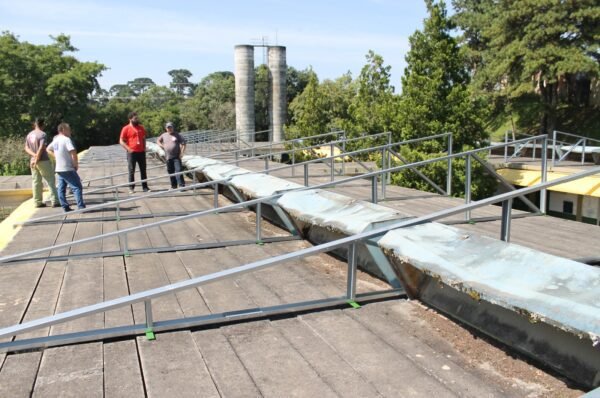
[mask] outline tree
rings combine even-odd
[[[152,87],[156,85],[151,78],[143,77],[139,77],[127,82],[127,84],[135,96],[138,96],[148,90]]]
[[[313,72],[309,76],[308,83],[302,93],[296,96],[290,105],[290,109],[292,116],[292,123],[287,130],[289,136],[294,138],[320,134],[326,131],[328,122],[326,109],[328,105],[325,98],[320,91],[317,74]]]
[[[97,80],[106,66],[93,62],[81,62],[68,53],[77,51],[71,44],[68,36],[62,35],[53,38],[53,43],[46,45],[35,45],[25,42],[20,42],[16,36],[5,31],[0,37],[0,136],[21,135],[31,128],[32,120],[37,116],[45,117],[49,133],[63,120],[70,123],[78,141],[86,141],[87,122],[92,118],[92,109],[88,100],[100,87]]]
[[[397,103],[394,93],[394,88],[390,83],[390,74],[391,66],[385,66],[383,58],[371,50],[366,54],[367,64],[363,67],[357,80],[358,92],[351,104],[349,111],[352,118],[352,124],[346,127],[356,133],[360,133],[375,134],[391,130],[394,121],[396,117]]]
[[[181,97],[168,88],[163,86],[153,86],[136,98],[130,105],[132,110],[136,110],[149,136],[156,136],[165,131],[164,125],[168,121],[173,122],[176,126],[180,126],[180,107]]]
[[[189,78],[193,75],[190,71],[186,69],[175,69],[168,72],[172,79],[170,86],[178,95],[187,96],[193,92],[194,88],[194,84],[189,81]]]
[[[289,107],[291,118],[286,130],[291,137],[301,137],[325,133],[329,131],[336,130],[350,119],[349,107],[356,94],[355,86],[349,72],[334,81],[326,80],[319,84],[318,78],[315,72],[310,69],[308,83],[302,93],[296,96]],[[324,137],[308,142],[314,144],[325,141],[328,137]]]
[[[303,70],[298,70],[292,66],[288,66],[286,76],[286,84],[287,106],[287,118],[286,123],[291,123],[292,113],[291,115],[290,106],[292,102],[296,97],[298,95],[303,92],[308,83],[310,77],[313,72],[312,69],[308,68]]]
[[[118,84],[111,86],[108,93],[110,97],[125,100],[131,100],[135,98],[135,94],[129,85],[125,84]]]
[[[233,73],[226,71],[221,72],[214,72],[202,79],[196,88],[193,96],[185,101],[181,106],[181,116],[183,128],[190,130],[195,129],[213,129],[231,130],[235,129],[235,82]]]
[[[422,32],[418,30],[409,38],[411,48],[406,57],[407,66],[402,77],[402,92],[399,105],[399,117],[395,128],[402,140],[417,138],[448,132],[453,133],[454,151],[482,146],[487,137],[484,127],[486,108],[474,97],[469,89],[470,79],[465,58],[459,49],[456,40],[449,34],[454,27],[447,16],[444,1],[425,0],[429,15],[425,20]],[[442,156],[445,149],[445,140],[441,139],[437,141],[426,141],[410,149],[405,147],[400,154],[410,162]],[[494,182],[482,173],[480,166],[474,164],[473,183],[473,197],[480,197],[490,194],[495,186]],[[431,190],[428,185],[423,185],[420,179],[410,171],[398,173],[394,176],[395,182],[408,187]],[[464,159],[454,161],[453,194],[464,193]],[[421,169],[429,178],[443,186],[447,170],[439,163],[430,165]]]
[[[254,97],[255,101],[255,131],[262,131],[270,129],[270,121],[269,106],[271,95],[271,87],[269,79],[269,69],[264,63],[255,68],[255,82],[254,89],[255,93]],[[258,137],[261,141],[267,137],[267,134],[262,134]]]
[[[523,112],[538,115],[540,132],[549,133],[559,125],[563,125],[579,108],[592,106],[590,93],[591,83],[600,74],[600,4],[594,0],[568,1],[546,0],[515,0],[485,1],[483,6],[474,1],[455,1],[459,26],[466,32],[465,41],[471,50],[481,55],[481,67],[474,71],[477,84],[491,94],[504,97],[511,101],[528,102],[530,98],[536,98],[537,107],[522,107]],[[473,40],[474,36],[481,40]],[[594,116],[598,118],[596,109]]]
[[[476,147],[481,145],[487,137],[484,127],[485,108],[480,101],[476,100],[469,89],[470,79],[465,59],[461,53],[456,41],[449,33],[454,27],[448,18],[443,0],[435,4],[432,0],[426,0],[429,16],[424,22],[423,31],[417,30],[409,39],[411,47],[405,58],[407,63],[402,80],[402,93],[400,97],[399,115],[397,126],[401,139],[405,140],[447,132],[452,132],[454,145],[457,149],[467,145]],[[431,152],[439,151],[443,146],[435,145],[425,150]]]

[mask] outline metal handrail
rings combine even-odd
[[[279,144],[283,144],[301,140],[305,140],[317,138],[325,136],[344,134],[346,133],[342,130],[325,133],[312,136],[305,136],[290,140],[282,141]],[[98,177],[92,179],[82,180],[82,184],[116,177],[126,175],[129,173],[126,171],[106,176]],[[238,149],[228,152],[221,152],[220,155],[235,153],[244,152],[248,151],[248,149]],[[254,148],[261,148],[269,146],[273,144],[263,144],[265,145],[254,146]],[[154,166],[146,169],[150,170],[162,167],[164,168],[164,164],[159,166]],[[220,156],[219,155],[204,156],[208,158],[213,158],[213,156]],[[179,133],[185,136],[188,132]],[[271,131],[269,130],[265,130],[261,132]],[[156,142],[150,141],[154,144]]]
[[[187,190],[192,190],[209,186],[227,183],[233,176],[226,179],[215,180],[204,183],[197,183],[169,191],[155,192],[145,194],[140,196],[108,202],[75,210],[68,213],[71,215],[92,212],[102,208],[111,207],[116,205],[118,210],[120,204],[132,202],[142,199],[161,196],[170,193]],[[315,159],[271,169],[267,169],[243,174],[262,174],[320,161],[330,159],[334,159],[345,154],[341,154],[330,157]],[[15,223],[14,226],[32,224],[41,221],[57,218],[64,217],[65,213],[58,213],[49,215]],[[153,177],[138,181],[136,182],[144,182],[163,178],[191,173],[195,176],[195,173],[203,168],[195,168],[193,169]],[[86,194],[108,191],[113,190],[123,187],[128,187],[131,183],[128,182],[107,187],[99,188],[95,190],[87,191]],[[355,151],[358,153],[363,153],[372,150],[378,150],[384,146]],[[415,142],[425,140],[422,138],[420,139],[407,140],[407,142]],[[348,152],[344,155],[353,155],[353,152]],[[437,136],[433,136],[430,138],[437,138]],[[405,142],[401,142],[397,144],[402,144]]]
[[[84,208],[74,210],[68,213],[69,216],[91,212],[104,208],[115,206],[119,207],[121,205],[127,203],[134,202],[148,198],[157,197],[178,192],[182,192],[188,190],[193,190],[210,186],[227,183],[231,177],[225,179],[213,180],[206,182],[193,184],[165,191],[150,192],[143,195],[107,202],[96,205],[88,206]],[[33,224],[42,221],[63,217],[68,214],[62,213],[58,213],[14,223],[13,226]],[[183,174],[183,172],[175,174]]]
[[[557,164],[564,160],[576,147],[582,144],[581,159],[582,166],[585,162],[585,156],[586,142],[591,141],[596,142],[600,144],[600,140],[588,137],[573,134],[555,130],[553,131],[552,162],[553,167]],[[556,145],[556,141],[562,144],[569,145],[569,148],[566,153],[560,155],[563,152],[559,149],[558,151],[560,158],[556,161],[555,159],[557,150]],[[579,140],[575,143],[570,143],[563,141],[556,140],[558,134],[571,137],[577,138]]]
[[[412,168],[444,160],[451,164],[451,160],[458,157],[467,156],[483,151],[489,151],[509,144],[499,144],[495,145],[458,153],[448,155],[423,161],[375,171],[335,181],[336,184],[342,184],[349,181],[354,181],[360,179],[373,178],[373,184],[377,183],[374,177],[378,177],[381,172],[390,174],[407,168]],[[350,156],[357,153],[363,153],[368,151],[385,149],[389,144],[382,146],[366,149],[343,153],[323,158],[309,160],[299,163],[288,165],[284,165],[277,167],[243,174],[260,174],[283,170],[300,166],[304,166],[305,170],[304,175],[304,180],[305,186],[308,186],[308,172],[307,168],[309,164],[322,162],[325,160],[332,160],[339,157]],[[98,205],[72,211],[68,215],[73,215],[116,205],[129,202],[162,195],[168,193],[168,191],[142,195],[132,198],[122,200],[113,201]],[[194,189],[212,185],[216,183],[226,184],[233,176],[227,178],[206,183],[190,185],[175,191]],[[22,225],[48,219],[63,217],[64,213],[58,213],[14,224],[15,225]],[[197,168],[154,178],[163,178],[166,176],[176,175],[199,171],[201,168]],[[518,143],[536,139],[544,139],[546,135],[541,135],[517,141]],[[407,140],[399,143],[411,143],[425,140],[427,136],[415,139]],[[545,194],[544,197],[540,198],[542,213],[545,213]],[[372,202],[376,203],[377,199],[376,192],[372,192]],[[467,203],[470,201],[470,195],[466,194]],[[382,190],[385,198],[385,193],[384,188],[385,184],[382,184]],[[542,174],[542,180],[545,181],[545,171]],[[467,191],[470,191],[470,184],[467,184]],[[118,186],[126,186],[130,183],[125,183]],[[439,135],[447,135],[452,133],[443,133]],[[323,184],[312,187],[321,187]],[[395,145],[398,143],[393,143],[390,145]],[[107,187],[106,189],[115,187]]]
[[[301,250],[257,261],[221,271],[133,294],[123,297],[87,306],[31,321],[0,329],[0,338],[11,337],[37,329],[47,327],[93,314],[110,310],[144,301],[146,310],[146,327],[152,330],[153,326],[151,300],[167,294],[171,294],[191,288],[273,266],[291,260],[315,255],[348,246],[350,255],[348,261],[349,265],[347,299],[352,300],[356,297],[355,278],[352,282],[352,271],[356,272],[356,242],[377,237],[383,235],[392,230],[423,224],[482,207],[501,202],[508,203],[514,198],[591,175],[600,173],[600,166],[592,169],[556,179],[552,181],[541,183],[531,187],[527,187],[470,203],[439,211],[411,219],[399,221],[392,224]],[[128,334],[137,334],[141,331],[135,325],[129,327]],[[4,350],[9,349],[11,344],[16,345],[20,342],[1,343],[0,348]],[[258,204],[256,199],[248,202]],[[60,336],[50,336],[55,340]],[[38,346],[46,345],[38,341]],[[166,326],[160,330],[169,330]]]
[[[277,144],[284,145],[290,143],[295,144],[293,143],[301,142],[304,140],[311,140],[317,138],[329,136],[334,135],[345,135],[345,131],[341,130],[337,131],[310,136],[306,136],[288,140],[277,142]],[[247,152],[250,150],[260,149],[270,147],[272,148],[273,144],[271,141],[270,143],[252,146],[246,149],[239,149],[231,151],[220,152],[216,154],[205,156],[208,158],[215,158],[215,157],[239,153],[242,152]]]
[[[291,149],[283,150],[276,152],[272,152],[267,154],[257,155],[250,158],[230,160],[222,163],[228,164],[235,163],[236,165],[240,162],[249,161],[266,158],[274,156],[278,156],[300,151],[317,148],[325,146],[338,144],[340,143],[358,141],[363,140],[367,137],[362,136],[361,137],[347,138],[340,140],[329,141],[324,143],[315,144],[301,147],[295,147]],[[368,137],[381,136],[388,136],[391,134],[386,132],[387,133],[381,133],[375,134]],[[324,158],[318,158],[321,159],[326,159]]]
[[[310,190],[325,188],[366,178],[376,182],[378,177],[386,173],[399,171],[432,163],[444,160],[467,156],[496,147],[501,147],[502,144],[494,146],[481,148],[459,153],[455,153],[440,157],[425,160],[395,167],[383,170],[379,170],[364,174],[343,179],[305,187],[291,189],[258,199],[240,202],[226,206],[193,213],[169,219],[146,224],[140,226],[128,228],[78,240],[38,249],[36,249],[23,253],[0,257],[0,263],[8,262],[13,260],[31,255],[90,242],[107,238],[126,234],[149,228],[173,223],[193,218],[212,214],[241,207],[246,207],[261,203],[268,202],[277,199],[286,192]],[[218,183],[226,184],[234,177],[232,176],[225,179],[203,183],[208,185]],[[114,202],[104,204],[107,205],[114,205]],[[372,201],[376,204],[376,197]],[[80,213],[88,209],[81,209]],[[157,195],[164,192],[156,192]],[[61,216],[61,213],[54,216]],[[538,136],[538,138],[547,136]],[[146,196],[154,195],[153,193]]]

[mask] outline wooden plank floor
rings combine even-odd
[[[0,397],[95,396],[151,397],[176,396],[225,397],[250,396],[358,396],[365,397],[430,396],[577,396],[582,392],[551,375],[411,300],[394,300],[369,304],[358,310],[342,309],[310,313],[288,318],[243,323],[213,328],[160,333],[153,342],[141,337],[66,346],[20,353],[0,354]],[[41,261],[0,265],[0,328],[10,325],[118,297],[310,246],[306,241],[291,241],[264,245],[231,246],[227,248],[102,258],[79,258],[66,261]],[[153,304],[155,321],[341,295],[345,290],[346,264],[323,254],[159,298]],[[128,247],[137,248],[254,238],[255,214],[245,211],[198,218],[129,234]],[[151,218],[85,223],[83,218],[116,215],[113,208],[101,212],[76,216],[81,222],[25,226],[0,256],[157,221]],[[21,338],[144,322],[143,306],[137,304],[29,333]],[[136,202],[121,208],[121,215],[160,213],[167,211],[196,211],[212,207],[212,192],[199,190],[198,195],[176,194]],[[80,171],[84,179],[121,172],[127,167],[119,147],[91,148]],[[121,243],[116,237],[52,252],[58,254],[118,250]],[[357,289],[362,292],[389,288],[383,283],[360,272]],[[113,194],[88,194],[87,203],[109,201]],[[284,231],[264,222],[264,236],[285,235]],[[151,184],[152,189],[168,189],[167,178]],[[86,190],[105,185],[108,181],[94,181]],[[150,175],[164,174],[164,167],[149,170]],[[40,208],[36,216],[61,210]],[[362,196],[362,186],[350,191]],[[126,180],[123,176],[114,180],[115,184]]]

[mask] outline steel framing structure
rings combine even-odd
[[[380,236],[394,229],[403,228],[430,222],[496,203],[502,203],[504,208],[501,235],[506,240],[510,226],[510,203],[514,198],[584,177],[600,173],[600,166],[591,169],[543,183],[509,192],[411,219],[394,222],[388,225],[312,247],[246,264],[240,266],[100,303],[0,329],[0,338],[9,338],[34,330],[44,328],[86,316],[137,303],[144,302],[146,319],[145,323],[106,329],[101,329],[32,339],[16,340],[0,343],[0,352],[12,351],[96,340],[106,338],[180,329],[243,319],[263,318],[275,314],[303,311],[351,302],[368,298],[378,298],[396,296],[402,293],[401,289],[370,293],[368,297],[356,295],[356,246],[359,242]],[[193,288],[212,282],[277,265],[291,260],[326,252],[346,246],[348,253],[347,289],[345,296],[287,304],[187,318],[175,319],[154,323],[152,313],[152,300],[167,294],[172,294],[186,289]],[[250,200],[244,204],[259,204],[262,200]],[[64,247],[70,244],[63,244],[54,247]],[[114,232],[102,236],[112,236]]]

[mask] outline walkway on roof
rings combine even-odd
[[[413,301],[395,300],[368,304],[357,310],[348,308],[302,314],[295,317],[249,322],[207,329],[159,333],[153,342],[141,337],[66,346],[0,356],[0,396],[191,396],[362,396],[519,396],[532,395],[577,396],[582,393],[561,381]],[[91,304],[309,246],[308,242],[296,240],[269,244],[236,246],[214,249],[105,258],[72,259],[64,261],[3,264],[0,268],[0,327]],[[250,308],[343,294],[346,288],[346,263],[324,254],[216,283],[158,299],[153,307],[156,320]],[[254,213],[246,211],[208,216],[129,235],[130,248],[254,238]],[[154,221],[148,218],[118,221],[42,224],[23,227],[1,256]],[[199,191],[197,195],[185,193],[150,199],[120,208],[123,215],[202,210],[212,207],[212,191]],[[130,307],[102,313],[44,330],[48,334],[144,322],[143,303]],[[127,170],[121,147],[90,149],[79,172],[86,179]],[[447,199],[420,192],[388,187],[388,202],[416,212],[427,213]],[[358,279],[358,292],[388,289],[387,285],[361,272]],[[116,238],[72,248],[71,253],[117,249]],[[341,192],[367,199],[370,187],[343,188]],[[85,199],[91,204],[112,200],[112,194],[92,194]],[[283,231],[265,222],[262,236],[286,235]],[[70,216],[78,219],[115,215],[115,209],[105,209],[101,213]],[[154,189],[167,189],[167,179],[150,185]],[[38,209],[36,217],[61,209]],[[513,242],[517,239],[519,220],[514,220]],[[164,174],[163,168],[149,170],[149,176]],[[107,183],[100,180],[87,189]],[[530,223],[544,217],[528,217]],[[414,200],[404,200],[411,191]]]

